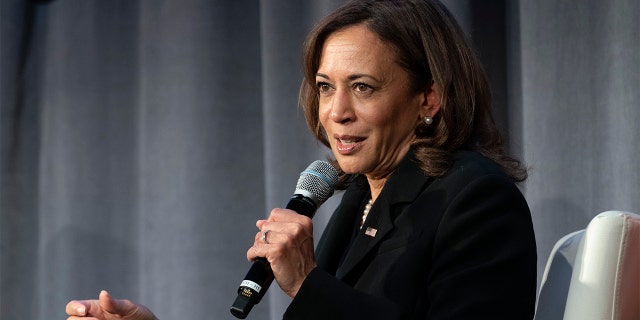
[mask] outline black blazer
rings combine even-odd
[[[510,177],[495,163],[476,152],[464,151],[455,154],[453,165],[445,177],[435,178],[427,176],[420,171],[410,152],[392,174],[374,204],[362,230],[355,227],[370,196],[368,183],[363,176],[357,177],[346,191],[341,202],[328,224],[316,250],[317,267],[307,277],[285,313],[286,319],[532,319],[535,305],[536,285],[536,247],[530,212],[525,199]]]

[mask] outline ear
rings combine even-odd
[[[425,98],[421,106],[421,117],[429,116],[433,118],[439,112],[441,104],[441,92],[439,88],[434,81],[432,84],[426,88],[424,94]]]

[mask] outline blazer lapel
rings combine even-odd
[[[319,267],[334,275],[351,240],[355,221],[363,198],[368,194],[368,186],[366,181],[356,181],[354,185],[347,190],[343,196],[342,200],[329,221],[320,240],[316,249],[316,262]]]
[[[336,272],[336,278],[343,279],[350,272],[384,239],[386,235],[394,229],[393,219],[395,219],[393,210],[397,210],[397,205],[401,203],[410,203],[419,195],[429,181],[429,177],[422,173],[417,166],[411,153],[399,164],[398,167],[390,177],[381,193],[374,203],[371,209],[368,217],[365,223],[358,233],[354,242],[341,265]]]
[[[344,278],[394,227],[390,218],[389,206],[386,200],[378,198],[371,209],[370,216],[358,233],[353,243],[342,264],[336,272],[336,277],[340,279]],[[374,217],[374,212],[376,213]]]

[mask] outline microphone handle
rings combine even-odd
[[[230,312],[236,317],[240,319],[245,319],[255,304],[259,303],[274,279],[273,271],[266,258],[259,258],[254,261],[252,265],[238,289],[238,295],[231,307]],[[309,198],[300,194],[294,194],[289,201],[286,208],[313,219],[317,205]]]

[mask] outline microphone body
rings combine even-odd
[[[294,194],[290,199],[286,207],[302,215],[312,218],[320,205],[333,194],[334,186],[338,179],[338,173],[332,165],[324,161],[315,161],[304,171],[300,175]],[[230,312],[236,317],[240,319],[245,319],[255,304],[259,303],[274,279],[273,272],[268,261],[264,258],[258,258],[252,265],[241,283],[237,293],[238,295],[231,307]]]

